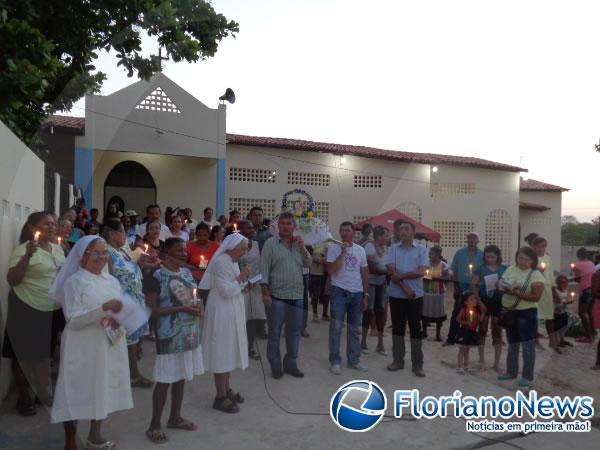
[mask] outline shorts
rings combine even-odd
[[[385,312],[385,305],[389,300],[386,294],[387,288],[386,282],[379,285],[369,284],[369,296],[368,311],[381,313]]]
[[[565,313],[554,314],[554,327],[555,331],[562,331],[562,330],[567,328],[568,324],[568,315],[565,311]]]
[[[486,315],[493,317],[499,317],[501,313],[502,308],[502,304],[501,299],[493,298],[492,299],[482,298],[482,301],[486,308]]]
[[[326,279],[326,275],[315,275],[311,274],[309,278],[309,290],[311,298],[317,299],[321,300],[324,295]]]
[[[579,304],[590,305],[594,303],[594,299],[592,295],[591,288],[589,288],[582,290],[582,291],[579,298]]]
[[[458,331],[456,343],[465,346],[479,346],[479,336],[477,331],[472,329],[468,327],[461,326]]]

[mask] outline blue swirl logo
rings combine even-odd
[[[354,380],[339,388],[336,393],[332,396],[330,404],[330,415],[335,424],[342,429],[352,432],[366,432],[373,428],[383,417],[387,406],[387,400],[383,391],[376,383],[366,380]]]

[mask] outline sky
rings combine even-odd
[[[219,97],[228,86],[234,90],[238,101],[227,110],[227,131],[231,133],[292,138],[402,150],[478,157],[528,168],[530,177],[571,189],[563,195],[563,215],[574,215],[582,222],[600,215],[600,195],[596,194],[600,156],[593,147],[600,140],[600,29],[597,22],[600,12],[600,1],[469,0],[369,1],[339,0],[214,0],[213,8],[241,24],[238,36],[223,40],[215,57],[194,64],[166,62],[163,73],[211,108],[217,106]],[[95,66],[109,75],[100,93],[107,95],[135,81],[116,65],[114,55],[102,52]],[[144,41],[144,53],[156,53],[157,45],[150,39]],[[82,99],[70,113],[82,117],[85,105]]]

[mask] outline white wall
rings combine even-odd
[[[521,235],[521,240],[530,233],[534,232],[546,238],[548,242],[548,252],[552,257],[554,265],[557,269],[561,266],[561,218],[562,196],[562,192],[554,192],[522,191],[520,194],[520,201],[546,206],[552,209],[540,212],[522,209],[520,213]],[[521,245],[525,245],[522,240]]]
[[[340,165],[340,157],[330,154],[261,147],[227,145],[227,168],[239,167],[274,170],[277,174],[275,183],[264,183],[228,181],[226,198],[240,197],[245,198],[274,199],[278,213],[283,193],[300,186],[313,195],[315,201],[329,201],[329,224],[336,235],[338,224],[345,220],[353,220],[354,216],[372,216],[397,207],[400,203],[408,201],[414,202],[422,209],[423,223],[432,228],[435,220],[475,221],[475,229],[481,233],[483,245],[486,217],[493,209],[505,209],[511,217],[511,250],[517,249],[518,222],[519,174],[514,172],[440,165],[437,173],[432,173],[430,165],[350,156],[345,156],[344,164]],[[288,184],[287,171],[330,173],[330,183],[329,187],[317,186],[304,186]],[[465,195],[431,195],[430,182],[476,183],[475,194]],[[379,174],[383,176],[381,188],[367,189],[354,187],[354,175]],[[451,258],[458,247],[444,248],[444,257]]]
[[[215,208],[216,196],[216,164],[214,160],[200,158],[125,152],[95,151],[94,156],[93,189],[93,206],[98,208],[102,214],[105,201],[104,196],[104,184],[109,173],[120,162],[131,160],[142,164],[151,174],[156,185],[157,201],[163,211],[169,206],[191,207],[196,218],[201,218],[203,208],[209,206]],[[146,203],[137,211],[142,217],[145,213]],[[129,210],[130,206],[126,203],[125,208]]]
[[[7,297],[9,288],[6,278],[9,255],[18,242],[20,230],[28,215],[32,212],[43,209],[44,195],[44,163],[26,147],[4,124],[0,122],[0,158],[2,162],[0,166],[0,329],[0,342],[3,338],[7,306]],[[8,359],[0,359],[0,404],[7,394],[10,382],[10,364]]]

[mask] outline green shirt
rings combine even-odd
[[[291,249],[284,243],[279,236],[274,236],[266,240],[261,253],[261,271],[262,277],[261,284],[268,285],[272,296],[279,299],[294,300],[302,300],[304,291],[303,278],[303,268],[308,268],[310,264],[310,258],[304,258],[298,246],[294,243]]]
[[[522,270],[517,266],[511,266],[502,274],[502,279],[509,284],[520,289],[524,284],[531,269]],[[532,294],[532,285],[537,283],[544,284],[545,282],[544,276],[537,270],[534,270],[531,276],[527,287],[524,293],[527,294]],[[521,310],[529,309],[538,307],[538,302],[532,302],[521,299],[516,309]],[[504,294],[502,300],[502,305],[507,308],[512,308],[517,298],[511,295]]]
[[[13,287],[15,294],[29,306],[39,311],[49,312],[59,309],[61,306],[51,299],[48,293],[50,287],[57,275],[59,269],[63,264],[65,259],[63,250],[59,245],[51,244],[52,251],[48,252],[40,248],[32,256],[27,267],[24,278],[18,285]],[[26,252],[27,242],[16,247],[11,255],[9,262],[9,268],[16,266]]]

